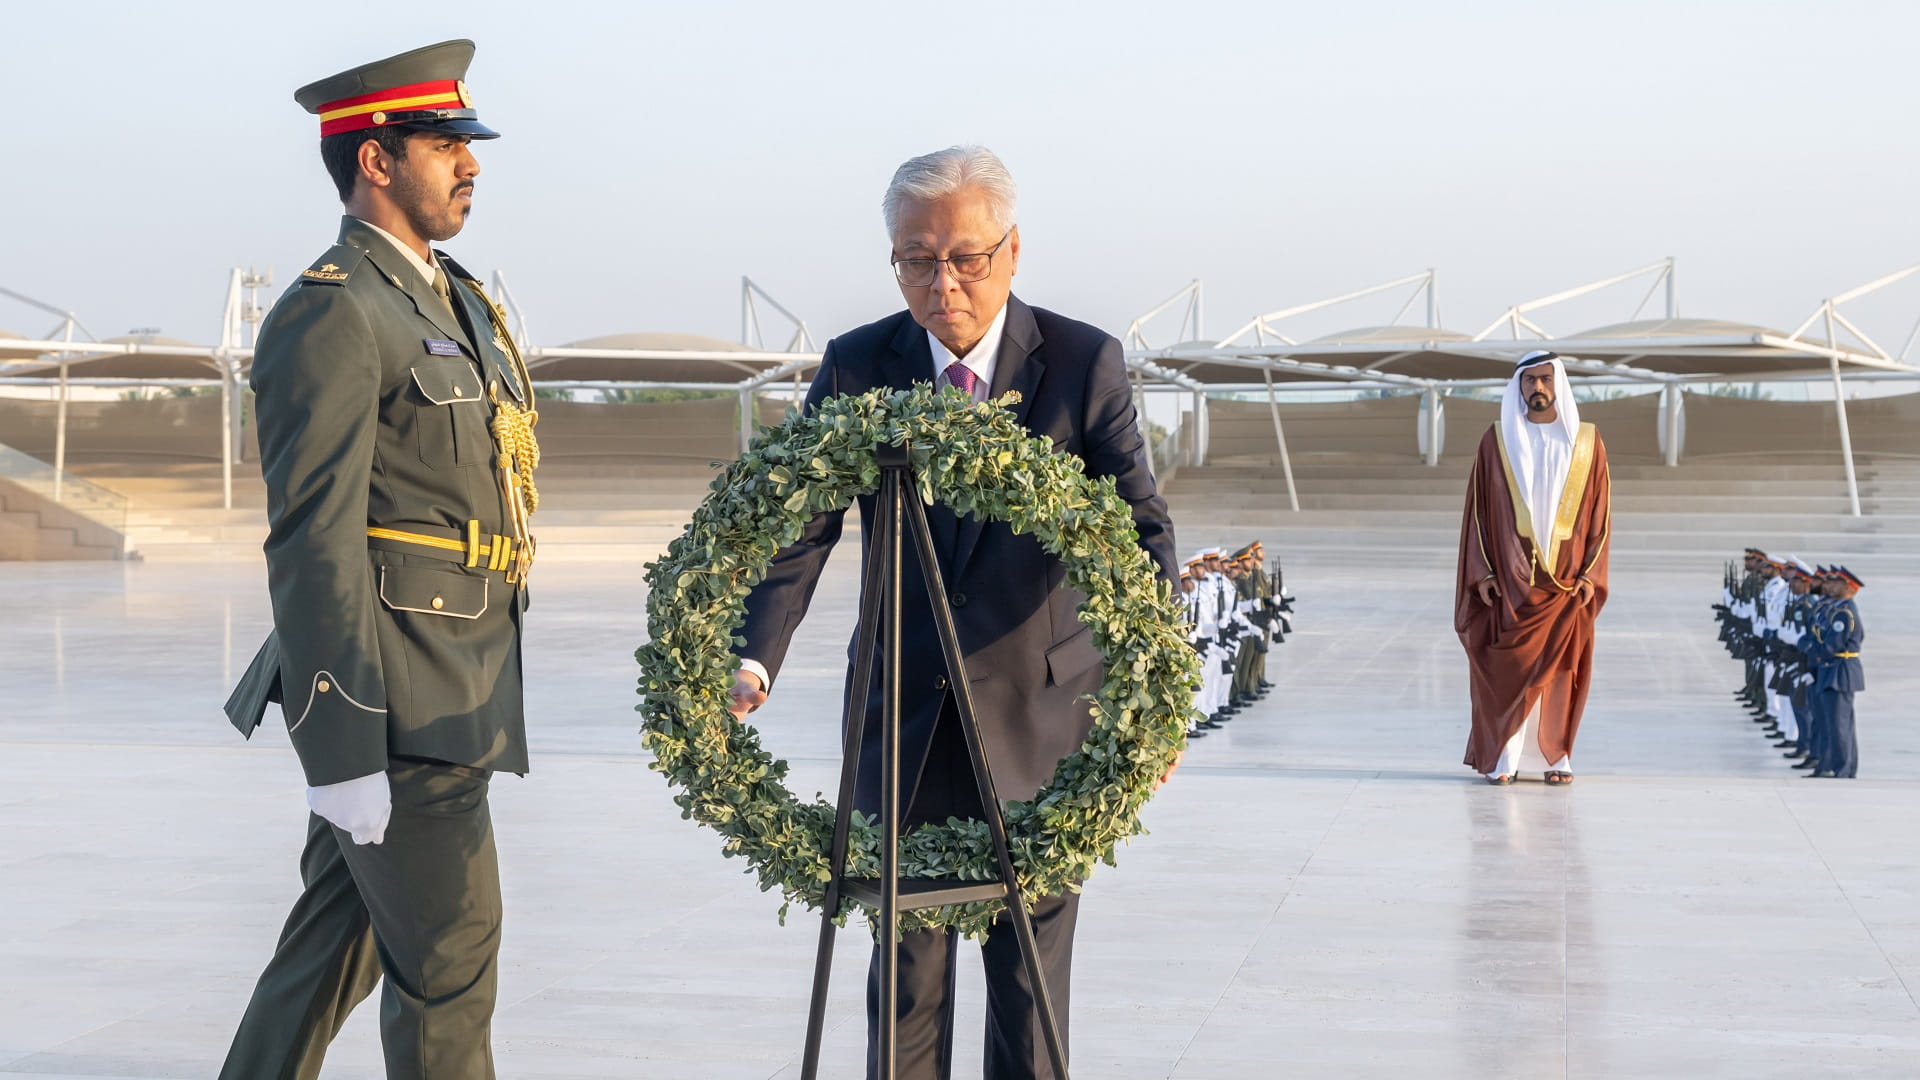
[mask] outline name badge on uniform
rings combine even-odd
[[[428,355],[456,357],[461,355],[461,350],[458,344],[452,340],[430,339],[424,339],[424,344]]]

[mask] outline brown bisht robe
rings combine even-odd
[[[1590,687],[1595,619],[1608,596],[1608,537],[1610,525],[1610,482],[1604,446],[1592,424],[1581,423],[1550,542],[1543,545],[1534,539],[1531,519],[1507,459],[1498,422],[1481,439],[1469,483],[1459,550],[1454,625],[1470,662],[1472,725],[1464,762],[1483,774],[1491,773],[1536,700],[1542,702],[1538,728],[1539,749],[1547,762],[1558,762],[1570,753]],[[1477,597],[1476,583],[1493,573],[1499,595],[1489,607]],[[1578,580],[1584,576],[1594,584],[1593,600],[1582,606],[1573,593]]]

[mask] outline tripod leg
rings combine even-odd
[[[883,624],[885,632],[884,649],[881,768],[882,863],[880,882],[880,1012],[877,1025],[877,1050],[880,1080],[895,1079],[897,1051],[899,872],[899,754],[901,631],[901,539],[900,520],[906,467],[887,468],[882,483],[884,530],[875,538],[886,550],[887,567]]]
[[[856,635],[856,651],[847,693],[842,769],[829,866],[832,874],[825,894],[802,1068],[802,1080],[817,1080],[836,931],[835,918],[841,906],[853,809],[873,658],[880,631],[880,619],[886,564],[884,554],[870,555],[862,589],[862,603]],[[882,507],[875,516],[884,517],[888,511]]]
[[[995,791],[970,692],[964,660],[924,511],[916,499],[907,503],[905,514],[923,570],[934,620],[985,817],[1007,892],[1007,905],[1056,1080],[1067,1080],[1066,1055],[1044,976],[1031,923],[1008,844],[1004,816]]]

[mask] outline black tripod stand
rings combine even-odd
[[[1006,902],[1055,1076],[1067,1080],[1065,1054],[1006,837],[1005,824],[982,743],[953,618],[923,506],[914,496],[906,446],[876,447],[881,476],[874,521],[865,524],[871,538],[847,704],[843,766],[831,852],[832,875],[826,887],[802,1072],[803,1080],[817,1080],[836,925],[833,917],[848,896],[877,910],[880,956],[877,1050],[880,1080],[895,1080],[898,979],[897,937],[899,912],[995,900]],[[999,867],[999,881],[973,882],[899,878],[898,849],[900,835],[899,772],[900,673],[903,520],[915,544],[964,737]],[[876,648],[883,650],[881,730],[881,874],[876,880],[847,878],[845,868],[869,687]]]

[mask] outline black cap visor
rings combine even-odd
[[[389,113],[385,126],[403,126],[410,129],[461,135],[477,141],[499,138],[500,134],[478,121],[476,113],[469,109],[442,109]]]

